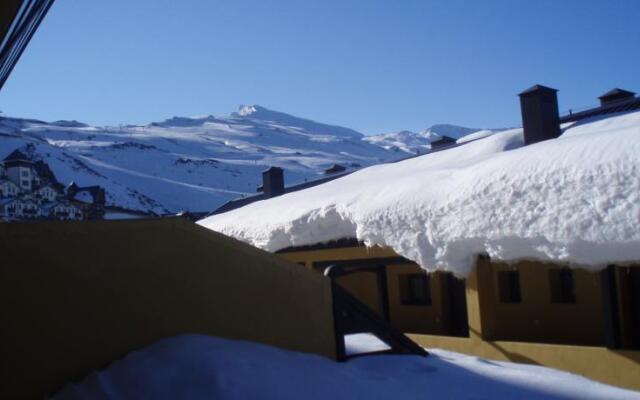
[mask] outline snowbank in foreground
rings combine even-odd
[[[572,374],[541,367],[489,361],[435,349],[429,357],[409,356],[367,356],[340,363],[319,356],[290,352],[259,344],[192,335],[186,335],[160,341],[109,366],[104,370],[91,375],[78,385],[68,386],[56,395],[53,400],[103,399],[108,400],[149,399],[220,399],[443,399],[608,399],[640,399],[640,393],[621,389],[594,382]]]
[[[200,221],[201,225],[239,239],[269,251],[275,251],[286,247],[318,243],[348,237],[355,237],[370,245],[390,246],[399,254],[416,262],[427,270],[449,270],[460,276],[468,275],[473,265],[474,254],[484,253],[501,260],[533,259],[565,262],[596,270],[610,263],[640,261],[640,111],[567,126],[561,138],[523,147],[522,129],[503,131],[456,148],[391,164],[373,166],[320,186],[260,202]]]

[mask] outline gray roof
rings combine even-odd
[[[20,151],[20,150],[16,149],[5,158],[4,161],[21,161],[32,162],[25,154]]]
[[[264,192],[256,195],[241,198],[229,201],[216,209],[208,215],[213,215],[222,213],[236,209],[260,200],[264,200],[268,198]],[[289,193],[305,189],[322,184],[350,174],[354,171],[347,171],[349,172],[337,173],[315,180],[287,187],[285,187],[283,194]]]
[[[631,97],[635,96],[635,93],[633,92],[618,88],[615,88],[598,97],[600,99],[605,99],[611,97]]]
[[[536,84],[520,93],[519,96],[530,94],[539,91],[552,91],[556,92],[559,90],[541,85]]]

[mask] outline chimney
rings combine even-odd
[[[635,98],[635,93],[625,90],[618,88],[614,88],[606,93],[599,97],[601,107],[608,106],[615,103],[620,103],[625,101],[630,100]]]
[[[262,188],[265,195],[269,198],[278,196],[284,193],[284,178],[283,169],[276,167],[270,167],[270,168],[262,172],[263,182]]]
[[[519,94],[521,107],[524,135],[524,143],[527,145],[550,139],[556,138],[561,135],[557,96],[557,91],[558,90],[540,85],[536,85]]]

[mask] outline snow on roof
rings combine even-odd
[[[6,198],[4,199],[0,199],[0,205],[4,206],[5,205],[15,202],[18,202],[19,200],[15,198]]]
[[[84,203],[93,203],[94,199],[92,195],[89,191],[85,190],[79,190],[73,197],[73,199]]]
[[[6,157],[5,157],[3,161],[24,161],[31,162],[31,160],[24,153],[17,149],[12,152]]]
[[[456,140],[456,143],[459,144],[468,142],[476,140],[492,135],[494,131],[486,129],[484,129],[470,134],[462,137]]]
[[[0,178],[0,185],[6,184],[10,184],[17,187],[19,186],[12,181],[6,178]]]
[[[67,208],[72,208],[77,210],[81,210],[78,207],[72,204],[65,200],[60,200],[62,201],[56,201],[44,204],[40,207],[44,210],[49,210],[58,206],[63,206]]]
[[[532,259],[563,262],[597,271],[608,263],[640,262],[640,176],[640,111],[567,124],[562,137],[524,147],[522,129],[508,130],[444,151],[389,164],[373,166],[313,188],[254,203],[242,208],[200,220],[199,224],[269,251],[351,237],[364,241],[369,246],[389,246],[399,254],[416,262],[427,270],[447,270],[464,277],[472,270],[475,254],[486,253],[495,259],[510,261]]]

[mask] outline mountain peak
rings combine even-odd
[[[286,126],[290,126],[299,127],[311,132],[318,134],[328,134],[350,138],[361,139],[364,135],[352,129],[321,123],[308,119],[295,116],[285,113],[268,109],[259,105],[240,105],[237,111],[231,114],[231,118],[256,120]]]
[[[293,116],[284,112],[274,111],[262,106],[253,104],[255,105],[240,105],[237,111],[232,113],[230,117],[237,118],[247,118],[266,121],[277,122],[286,122],[310,121],[305,119]]]
[[[268,111],[270,111],[265,108],[258,105],[241,105],[238,107],[238,111],[232,114],[234,116],[245,117],[249,117],[255,114],[259,114],[261,112]]]

